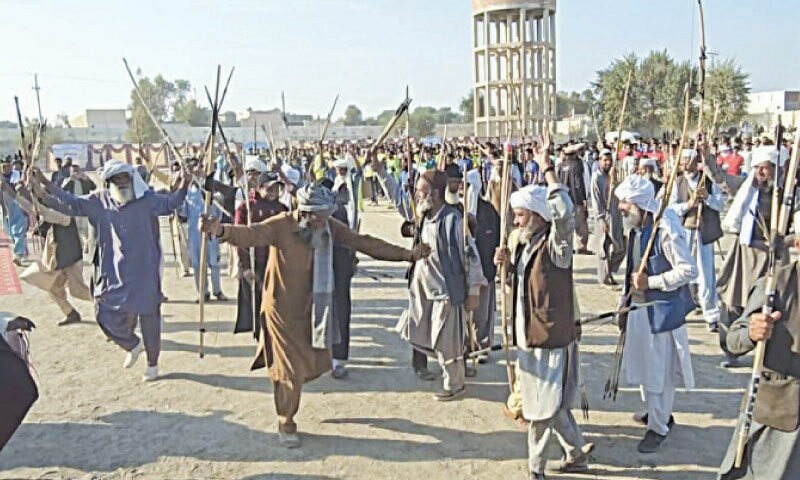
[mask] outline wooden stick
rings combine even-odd
[[[504,146],[504,155],[502,167],[501,192],[500,206],[502,211],[499,212],[501,225],[500,228],[501,235],[500,244],[500,248],[504,250],[507,248],[508,240],[507,227],[508,209],[508,205],[510,193],[510,177],[511,169],[510,160],[512,132],[513,128],[509,128],[506,144]],[[515,377],[509,349],[508,318],[508,304],[506,296],[507,270],[507,262],[500,265],[501,320],[503,347],[506,362],[509,391],[513,393],[513,388]]]
[[[653,221],[653,228],[640,264],[637,273],[642,274],[646,271],[647,261],[654,244],[659,225],[667,206],[679,168],[679,161],[676,161],[673,167],[667,183],[665,187],[663,200],[660,204],[659,210]],[[687,82],[685,89],[685,97],[684,120],[681,139],[679,143],[679,153],[686,143],[686,139],[689,120],[691,116],[689,96],[690,82]]]
[[[619,155],[620,153],[619,148],[621,141],[621,134],[624,123],[624,119],[631,81],[632,80],[633,68],[628,73],[628,75],[618,122],[617,137],[615,144],[614,154],[610,176],[610,183],[611,181],[610,191],[613,192],[615,181],[621,180],[621,176],[625,174],[620,165],[619,172],[617,169],[620,162]],[[606,211],[610,211],[611,203],[611,195],[608,197]]]
[[[200,313],[199,318],[200,326],[199,330],[200,334],[199,351],[200,358],[204,358],[204,336],[206,332],[205,327],[205,291],[207,271],[207,254],[208,232],[202,232],[201,237],[200,253],[199,298]],[[209,151],[205,156],[207,157],[206,168],[206,179],[213,173],[213,153],[216,148],[215,140],[218,121],[218,107],[220,80],[221,67],[218,65],[214,104],[212,108],[212,117],[210,139]],[[213,188],[205,190],[204,201],[204,216],[209,214],[212,200]]]
[[[325,138],[327,132],[336,106],[339,98],[339,94],[337,94],[335,98],[324,125],[321,133],[319,143],[323,142]],[[321,146],[320,149],[321,151]]]
[[[773,186],[770,251],[769,266],[765,284],[765,292],[767,300],[761,312],[767,315],[771,314],[774,310],[777,298],[777,291],[776,272],[779,261],[779,248],[786,233],[792,213],[800,154],[800,132],[796,128],[794,142],[783,188],[783,200],[781,204],[779,181]],[[753,418],[753,413],[759,389],[762,374],[766,348],[766,341],[758,341],[754,351],[753,368],[747,397],[741,413],[742,424],[738,440],[734,466],[740,469]],[[775,166],[776,176],[780,170],[780,153],[781,143],[779,126],[776,138],[776,145],[779,164]]]

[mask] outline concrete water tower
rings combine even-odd
[[[540,135],[547,124],[554,131],[556,107],[556,55],[555,18],[556,0],[472,0],[473,30],[474,126],[476,137],[506,136],[510,121],[514,124],[514,136],[527,135]]]

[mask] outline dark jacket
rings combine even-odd
[[[784,431],[795,431],[800,425],[800,314],[798,302],[800,287],[798,280],[798,270],[800,263],[796,261],[778,269],[776,275],[777,295],[775,309],[783,313],[782,318],[775,323],[772,335],[766,344],[764,367],[759,385],[759,392],[755,402],[754,415],[755,422]],[[731,325],[727,338],[727,346],[731,353],[742,355],[754,349],[755,345],[749,337],[749,324],[751,315],[761,311],[766,302],[765,287],[765,279],[763,278],[756,283],[751,292],[743,316]]]
[[[585,204],[587,197],[586,193],[587,189],[584,180],[584,165],[582,160],[576,156],[572,155],[566,158],[558,167],[558,175],[561,183],[565,186],[574,205],[579,206]]]
[[[84,195],[88,194],[93,191],[97,188],[96,184],[89,178],[81,178],[79,180],[82,187],[82,191]],[[75,180],[71,178],[66,177],[63,183],[62,189],[72,194],[75,194]]]

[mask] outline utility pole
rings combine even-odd
[[[39,96],[40,88],[38,82],[38,74],[34,73],[34,78],[35,84],[33,88],[35,90],[38,110],[39,124],[41,125],[43,122],[40,100],[40,94]]]

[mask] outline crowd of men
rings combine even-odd
[[[164,245],[171,244],[180,272],[194,278],[198,301],[227,301],[221,282],[223,248],[230,248],[229,273],[239,280],[234,332],[251,332],[259,344],[251,368],[268,368],[273,386],[280,444],[290,449],[302,445],[295,421],[303,384],[329,372],[336,380],[347,377],[351,314],[350,290],[358,253],[408,265],[408,307],[397,327],[410,346],[411,368],[422,382],[440,378],[428,366],[428,357],[439,363],[442,383],[433,400],[454,401],[468,393],[466,379],[477,374],[472,361],[485,362],[496,344],[497,300],[507,298],[508,318],[501,318],[504,341],[516,351],[508,376],[513,390],[503,410],[528,429],[529,476],[587,471],[593,444],[585,441],[571,409],[583,393],[580,378],[580,307],[573,280],[573,255],[595,255],[598,285],[619,293],[620,363],[627,383],[641,389],[643,406],[633,417],[647,427],[637,449],[644,454],[657,452],[675,424],[673,410],[676,388],[695,386],[686,316],[698,308],[710,332],[719,333],[723,367],[735,367],[760,339],[769,341],[768,367],[773,374],[761,385],[769,393],[759,395],[744,466],[733,467],[734,438],[720,478],[792,478],[800,475],[796,450],[800,407],[800,377],[791,359],[800,344],[800,318],[794,311],[795,295],[783,295],[778,313],[760,314],[770,250],[768,243],[775,170],[784,168],[790,151],[781,139],[721,139],[710,143],[700,134],[691,139],[666,141],[624,141],[616,153],[614,145],[573,140],[556,146],[547,138],[512,142],[461,140],[432,145],[400,141],[375,146],[369,141],[311,146],[300,145],[237,156],[197,154],[174,160],[167,174],[141,158],[134,165],[110,159],[90,178],[75,162],[58,160],[50,178],[21,162],[2,162],[2,221],[23,280],[48,292],[65,316],[59,326],[83,320],[66,296],[94,303],[95,319],[105,335],[125,351],[123,366],[131,369],[146,352],[145,381],[158,380],[162,320]],[[359,232],[365,199],[377,203],[382,198],[391,202],[402,220],[402,235],[411,239],[408,249]],[[794,293],[797,265],[782,251],[779,285]],[[725,232],[737,236],[718,272],[713,261]],[[546,462],[545,447],[554,433],[564,453],[560,461]],[[83,252],[92,260],[90,286],[83,280]],[[170,239],[161,238],[159,217],[169,217]],[[668,180],[676,164],[679,172],[673,183]],[[8,324],[18,329],[21,319],[13,317]]]

